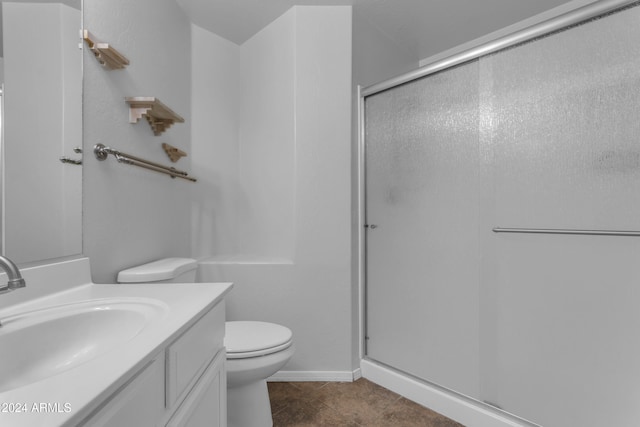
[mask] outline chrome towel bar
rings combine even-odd
[[[188,173],[177,169],[144,159],[125,153],[119,151],[99,143],[94,146],[94,154],[98,160],[103,161],[107,159],[109,154],[113,155],[118,162],[140,167],[157,172],[169,175],[173,178],[180,178],[194,182],[198,181],[195,178],[188,176]]]
[[[491,230],[496,233],[522,233],[545,234],[586,235],[622,236],[640,236],[640,231],[610,230],[591,230],[569,229],[546,229],[524,228],[506,228],[496,227]]]

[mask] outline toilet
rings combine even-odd
[[[227,401],[228,427],[269,427],[273,425],[266,379],[276,373],[287,363],[294,353],[291,329],[272,323],[252,321],[227,321],[224,342],[227,349]]]
[[[271,427],[273,423],[266,380],[282,368],[294,354],[294,348],[291,329],[272,323],[256,321],[227,321],[225,325],[225,335],[224,342],[227,353],[226,361],[227,375],[227,407],[228,427]],[[121,271],[117,277],[118,283],[195,283],[197,261],[187,258],[166,258]]]

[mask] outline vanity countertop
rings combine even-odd
[[[161,309],[161,314],[130,339],[77,366],[52,376],[15,388],[0,392],[0,424],[15,427],[30,426],[75,426],[99,407],[100,403],[128,382],[131,376],[152,360],[161,349],[165,347],[185,331],[205,313],[222,300],[231,287],[231,283],[189,283],[185,284],[86,284],[40,298],[0,309],[0,322],[16,314],[53,306],[70,305],[87,301],[115,301],[119,299],[133,301],[154,301]]]

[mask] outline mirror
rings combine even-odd
[[[78,254],[82,252],[82,171],[81,162],[82,132],[82,97],[81,0],[15,0],[0,2],[2,39],[0,45],[0,74],[2,85],[1,120],[2,142],[2,254],[21,264]],[[60,161],[64,156],[71,161]]]

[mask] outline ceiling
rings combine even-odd
[[[494,0],[176,0],[195,24],[237,44],[243,43],[294,5],[353,5],[353,15],[368,22],[397,43],[403,46],[418,59],[423,59],[567,3],[588,3],[596,0]]]

